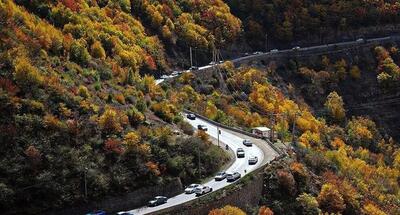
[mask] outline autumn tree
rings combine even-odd
[[[336,91],[332,91],[328,96],[325,103],[325,107],[331,116],[331,117],[337,121],[341,121],[345,118],[345,114],[344,103],[341,97],[341,96],[338,95]]]
[[[323,185],[319,194],[317,198],[317,200],[321,209],[325,212],[332,213],[341,213],[346,207],[342,196],[335,185],[328,183]]]
[[[247,214],[240,209],[240,208],[228,205],[220,209],[214,209],[209,212],[208,215],[245,215]]]
[[[104,59],[106,58],[106,54],[104,48],[102,46],[101,42],[97,41],[96,41],[92,44],[91,49],[91,55],[95,58]]]
[[[300,206],[302,211],[302,214],[313,215],[317,215],[321,214],[321,209],[319,208],[319,204],[316,198],[313,196],[307,193],[303,193],[296,198],[296,200]]]
[[[259,208],[258,215],[274,215],[273,211],[269,208],[269,207],[263,206]]]

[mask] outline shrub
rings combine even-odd
[[[106,54],[104,48],[103,48],[101,43],[99,41],[95,41],[91,47],[91,55],[95,58],[104,59],[106,58]]]
[[[79,85],[78,93],[81,97],[85,98],[89,98],[90,96],[89,90],[85,86],[81,85],[80,87]]]
[[[72,61],[73,61],[81,65],[86,65],[89,61],[91,58],[91,57],[85,46],[80,42],[78,41],[74,41],[71,45],[70,56]]]
[[[34,87],[40,86],[43,82],[43,78],[42,76],[36,67],[32,66],[29,61],[25,58],[18,58],[15,64],[15,74],[14,76],[18,85],[26,91]]]
[[[180,121],[178,125],[183,132],[184,133],[188,135],[193,135],[194,131],[194,130],[190,123],[187,122],[182,120],[183,121]]]

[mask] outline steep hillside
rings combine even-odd
[[[358,37],[369,36],[377,36],[394,32],[400,33],[400,29],[398,25],[400,20],[400,5],[399,1],[387,0],[378,1],[370,0],[291,0],[226,0],[227,4],[231,7],[232,13],[240,18],[243,22],[243,27],[245,31],[246,42],[251,45],[254,49],[263,50],[268,46],[270,50],[273,47],[287,47],[291,45],[312,44],[318,44],[346,40],[352,40]],[[267,37],[270,44],[265,44]]]
[[[199,180],[199,170],[204,178],[214,173],[229,159],[221,149],[212,145],[204,134],[193,134],[191,127],[183,122],[180,115],[181,105],[167,100],[167,91],[156,85],[153,77],[144,74],[167,68],[163,46],[156,36],[149,36],[142,24],[131,16],[123,1],[102,2],[101,7],[94,1],[16,1],[20,6],[11,1],[1,1],[0,6],[0,150],[3,155],[0,159],[0,210],[5,214],[40,214],[47,211],[101,199],[107,196],[120,195],[142,187],[168,183],[170,177],[179,177],[184,184]],[[195,146],[201,147],[201,169],[197,168],[199,158]],[[182,129],[186,134],[178,137],[172,132],[176,129]]]

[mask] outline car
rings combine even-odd
[[[257,52],[253,52],[253,55],[257,55],[262,54],[264,53],[260,51],[255,51]]]
[[[216,62],[212,61],[208,64],[211,65],[216,65]]]
[[[233,182],[237,180],[241,177],[241,174],[239,172],[235,172],[233,173],[227,174],[227,182]]]
[[[196,188],[202,185],[196,184],[192,184],[188,186],[187,186],[185,190],[184,189],[185,194],[190,194],[194,193]]]
[[[87,215],[106,215],[106,212],[102,210],[96,210],[98,211],[94,211],[86,214]]]
[[[152,201],[151,199],[148,203],[148,206],[153,207],[164,204],[166,203],[168,198],[164,196],[156,196]]]
[[[276,49],[274,49],[270,50],[271,53],[278,52],[280,50]]]
[[[243,140],[243,145],[250,147],[252,146],[252,142],[248,139],[244,139],[246,140]]]
[[[206,194],[210,192],[212,192],[213,189],[211,187],[207,186],[200,186],[195,189],[196,196],[198,196]]]
[[[243,148],[238,148],[236,152],[238,158],[244,158],[245,156],[245,152]]]
[[[118,212],[117,215],[134,215],[134,213],[125,211],[121,211],[123,212]]]
[[[224,63],[225,62],[221,60],[217,62],[219,63],[220,64]]]
[[[255,165],[258,161],[258,157],[256,156],[251,156],[248,160],[248,164],[251,165]]]
[[[187,114],[187,118],[191,120],[195,120],[196,119],[196,115],[194,114]]]
[[[245,56],[249,56],[250,54],[246,52],[247,53],[244,53]]]
[[[204,125],[198,125],[198,129],[203,131],[207,131],[208,130],[206,126]]]
[[[300,48],[299,46],[296,46],[292,48],[293,51],[297,51],[301,49]]]
[[[196,66],[192,66],[188,69],[191,70],[197,70],[200,69]]]
[[[359,38],[355,41],[358,43],[363,43],[364,41],[364,39],[363,38]]]
[[[225,172],[220,172],[218,173],[217,173],[215,177],[215,181],[221,181],[225,179],[227,175],[227,173]]]

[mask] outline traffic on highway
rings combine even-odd
[[[192,184],[185,188],[180,195],[167,199],[162,196],[158,196],[151,200],[146,207],[145,206],[124,213],[139,214],[146,214],[184,203],[218,190],[236,181],[245,175],[253,171],[259,167],[264,159],[264,153],[257,145],[253,144],[250,145],[248,140],[233,134],[227,130],[218,128],[214,125],[193,115],[185,115],[185,120],[191,124],[196,129],[200,128],[213,138],[218,138],[218,130],[220,130],[219,139],[222,145],[226,146],[235,153],[235,161],[225,170],[216,174],[214,178],[202,184]],[[239,154],[241,158],[237,158]]]

